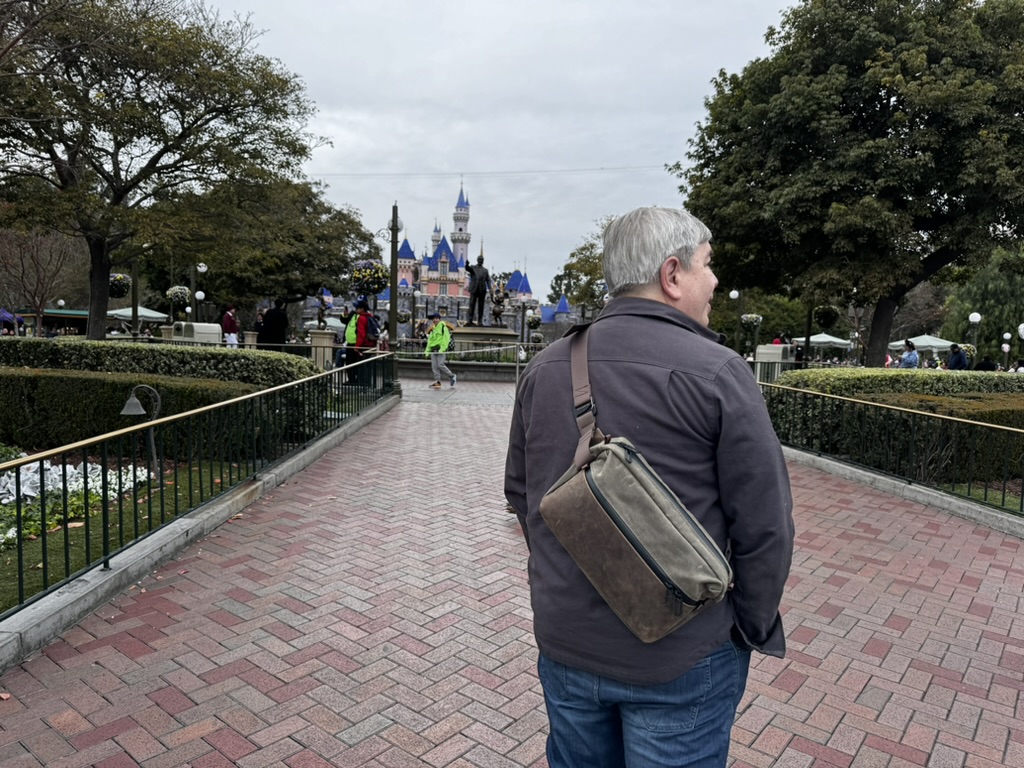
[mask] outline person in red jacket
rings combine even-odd
[[[225,343],[228,348],[238,348],[238,338],[239,326],[234,305],[229,305],[222,319],[222,326]]]
[[[368,341],[369,305],[365,300],[358,300],[355,305],[355,312],[351,315],[345,330],[346,351],[345,364],[349,368],[348,375],[348,384],[356,384],[366,377],[367,366],[350,367],[364,359],[366,353],[373,345]]]

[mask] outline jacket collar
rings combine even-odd
[[[627,316],[647,317],[671,323],[715,343],[723,344],[725,340],[725,335],[711,330],[696,321],[688,315],[667,304],[643,298],[622,297],[611,300],[604,308],[595,321],[600,322],[612,317]]]

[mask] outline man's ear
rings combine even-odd
[[[686,278],[686,271],[677,256],[672,256],[665,260],[659,269],[659,273],[661,289],[667,298],[674,300],[679,298],[682,294],[682,288],[683,282]]]

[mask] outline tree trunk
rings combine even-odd
[[[899,305],[899,297],[883,297],[877,302],[871,322],[871,329],[867,351],[866,367],[884,367],[893,320]]]
[[[91,340],[105,340],[107,320],[106,316],[109,297],[109,285],[111,270],[111,262],[107,240],[102,238],[87,237],[90,256],[90,271],[89,275],[90,293],[89,313],[87,331],[87,338]]]

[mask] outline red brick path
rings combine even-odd
[[[471,382],[435,393],[412,380],[401,405],[151,576],[0,680],[0,766],[25,766],[355,766],[543,766],[545,719],[536,675],[522,540],[513,518],[502,511],[501,476],[512,386]],[[791,466],[797,505],[798,547],[786,607],[791,652],[785,661],[757,658],[734,734],[733,765],[803,767],[1024,766],[1024,619],[1020,616],[1024,563],[1019,540],[796,464]]]

